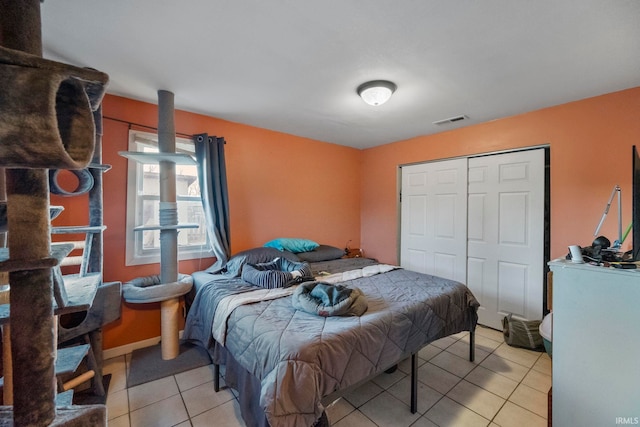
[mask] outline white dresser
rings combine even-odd
[[[549,263],[553,276],[553,360],[553,426],[597,426],[640,425],[640,270],[624,270],[574,263],[564,260],[556,260]]]

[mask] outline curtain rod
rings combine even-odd
[[[132,125],[140,127],[157,131],[159,129],[158,128],[150,126],[132,122],[124,120],[106,116],[103,116],[103,119],[106,119],[118,122],[127,124],[130,126]],[[188,138],[193,138],[194,134],[186,134],[178,132],[176,132],[176,135]]]

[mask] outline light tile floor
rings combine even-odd
[[[468,362],[469,334],[465,332],[436,341],[419,351],[418,413],[412,414],[409,408],[410,382],[410,364],[408,359],[402,362],[394,373],[380,375],[332,404],[326,411],[333,427],[376,427],[481,426],[522,427],[547,425],[547,393],[551,385],[551,360],[546,354],[510,347],[504,343],[501,332],[478,326],[476,334],[476,361]],[[216,393],[213,388],[213,369],[210,365],[127,389],[126,378],[130,354],[105,361],[104,372],[112,374],[107,403],[109,427],[216,426],[232,427],[245,425],[241,418],[236,392],[225,387]]]

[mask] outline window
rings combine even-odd
[[[160,231],[134,231],[135,226],[159,224],[159,205],[160,199],[159,164],[143,164],[129,159],[127,195],[126,263],[126,265],[136,265],[160,262]],[[176,196],[179,223],[197,223],[199,227],[178,230],[178,256],[180,260],[213,256],[207,237],[205,219],[200,197],[200,190],[197,175],[197,167],[193,165],[178,165],[176,167]],[[158,152],[157,135],[130,129],[129,136],[129,151],[144,152]],[[195,148],[192,140],[176,137],[176,152],[189,154],[195,157]]]

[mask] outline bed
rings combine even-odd
[[[209,351],[216,369],[216,390],[218,386],[218,365],[225,365],[225,382],[238,391],[242,416],[247,426],[309,426],[326,424],[323,408],[342,394],[410,356],[413,360],[411,407],[414,413],[416,405],[417,371],[416,353],[431,341],[463,331],[471,331],[470,359],[473,360],[473,333],[476,327],[478,302],[466,286],[454,281],[380,264],[369,258],[343,258],[310,262],[311,271],[318,281],[360,289],[366,298],[368,309],[360,316],[322,316],[294,308],[292,303],[295,286],[271,290],[259,289],[243,280],[239,271],[251,256],[240,261],[236,255],[227,263],[228,269],[197,272],[193,274],[194,287],[188,301],[189,309],[183,338],[204,346]],[[293,260],[298,256],[285,252],[278,254]],[[254,251],[264,252],[263,248]]]

